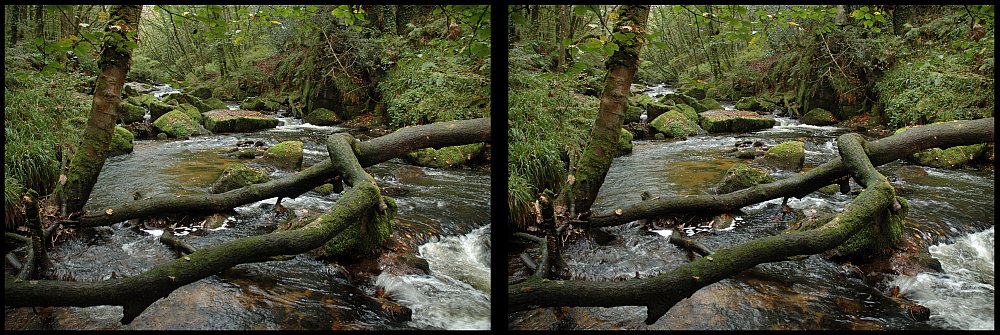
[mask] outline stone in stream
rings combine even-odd
[[[201,125],[196,122],[183,112],[179,110],[173,110],[156,119],[153,124],[156,128],[172,137],[179,138],[186,138],[192,135],[203,133]]]
[[[189,94],[200,99],[207,99],[212,98],[212,90],[206,87],[202,86],[200,87],[194,88]]]
[[[744,132],[770,128],[777,122],[774,119],[762,116],[754,112],[733,110],[712,110],[699,113],[700,122],[701,128],[710,133],[733,132]]]
[[[146,94],[136,97],[131,97],[126,99],[126,102],[134,105],[141,106],[148,109],[151,115],[151,119],[155,120],[174,109],[177,107],[161,101],[151,94]]]
[[[109,146],[108,157],[131,153],[133,150],[133,145],[134,135],[128,130],[120,126],[116,126],[111,142]]]
[[[271,177],[266,173],[260,169],[256,168],[240,163],[234,163],[229,165],[211,187],[211,192],[215,194],[222,193],[247,186],[253,184],[262,183],[270,181]]]
[[[279,121],[272,117],[266,116],[259,112],[254,111],[240,110],[218,109],[203,113],[205,128],[215,133],[226,132],[250,132],[277,127]]]
[[[820,108],[814,108],[800,118],[801,122],[808,125],[825,126],[835,124],[838,122],[832,113],[824,109]]]
[[[267,149],[262,157],[263,161],[281,169],[288,170],[297,171],[302,168],[303,160],[303,142],[297,141],[286,141],[277,144]]]
[[[737,163],[728,170],[722,180],[717,184],[716,191],[717,194],[724,194],[747,188],[753,186],[773,182],[778,179],[768,174],[765,170],[747,165],[742,163]]]
[[[146,108],[141,106],[130,103],[126,100],[122,100],[117,109],[118,120],[123,123],[126,124],[142,121],[145,114]]]
[[[650,127],[654,129],[658,132],[674,138],[685,138],[689,136],[698,134],[699,130],[697,124],[681,114],[682,113],[672,110],[658,116],[650,123]]]
[[[336,113],[325,108],[317,108],[303,118],[304,122],[316,125],[322,126],[326,126],[335,125],[341,123],[341,119]]]
[[[763,158],[763,162],[768,165],[777,168],[797,172],[801,171],[804,163],[804,143],[800,141],[787,141],[774,146],[766,151]]]
[[[624,155],[632,152],[633,146],[632,142],[634,135],[623,127],[620,131],[620,136],[618,142],[618,156]]]
[[[212,110],[212,107],[204,103],[202,100],[188,94],[182,93],[171,93],[162,100],[167,103],[171,103],[177,105],[186,103],[194,106],[201,112],[206,112]]]

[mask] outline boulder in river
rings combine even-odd
[[[644,95],[635,95],[629,98],[629,106],[633,106],[641,108],[635,116],[634,122],[638,122],[639,114],[640,116],[643,109],[647,111],[648,120],[652,120],[663,113],[668,111],[674,104],[671,100],[668,104],[662,101],[658,101],[650,96],[642,94]],[[625,117],[628,118],[628,113]]]
[[[782,169],[798,172],[802,169],[804,162],[804,143],[800,141],[789,141],[778,144],[767,150],[762,161],[767,165]]]
[[[149,109],[152,120],[155,120],[174,109],[176,107],[162,101],[161,101],[151,94],[146,94],[136,97],[131,97],[125,100],[129,103]]]
[[[744,132],[769,128],[773,127],[776,121],[771,118],[765,117],[753,112],[734,110],[711,110],[699,113],[700,120],[702,128],[709,133],[732,132]]]
[[[706,98],[698,101],[700,102],[699,103],[706,108],[706,110],[724,109],[721,104],[721,103],[714,99],[710,98]]]
[[[168,103],[172,103],[178,105],[186,103],[194,106],[201,112],[206,112],[212,110],[212,107],[204,103],[202,100],[188,94],[182,93],[171,93],[165,97],[163,101]]]
[[[202,101],[211,109],[209,110],[222,109],[228,109],[228,106],[224,102],[217,98],[209,98]]]
[[[190,91],[189,94],[200,99],[207,99],[212,98],[212,90],[206,87],[202,86],[195,88]]]
[[[626,129],[622,128],[620,131],[621,133],[618,142],[618,155],[622,155],[627,154],[632,152],[633,146],[632,142],[633,138],[633,134]]]
[[[119,105],[116,112],[118,116],[120,122],[127,124],[130,123],[143,121],[143,117],[145,114],[145,108],[131,103],[124,99]]]
[[[185,103],[180,105],[174,110],[179,110],[185,113],[190,118],[201,125],[203,118],[201,112],[197,108],[190,104]]]
[[[685,138],[688,136],[698,134],[698,125],[678,112],[673,110],[671,110],[655,118],[650,124],[650,126],[659,132],[674,138]]]
[[[267,149],[262,157],[262,160],[281,169],[288,170],[297,171],[301,169],[303,161],[303,142],[297,141],[286,141],[277,144]]]
[[[109,148],[108,157],[131,153],[133,150],[133,145],[134,135],[128,130],[120,126],[116,126]]]
[[[475,143],[466,145],[444,147],[439,149],[429,148],[421,149],[410,152],[405,155],[406,160],[417,165],[438,168],[452,167],[464,164],[470,160],[479,156],[485,147],[485,143]]]
[[[683,115],[696,124],[698,123],[698,114],[694,108],[686,104],[676,104],[670,109],[676,111]]]
[[[172,137],[181,138],[185,138],[195,134],[201,133],[201,126],[181,110],[173,110],[156,119],[153,124],[156,128]]]
[[[738,110],[759,111],[761,106],[760,103],[756,97],[741,97],[735,104],[735,108]]]
[[[240,103],[240,108],[246,110],[254,110],[256,111],[263,110],[264,106],[264,101],[259,97],[249,97],[244,100]]]
[[[804,124],[820,126],[825,126],[834,124],[838,122],[832,113],[824,109],[820,108],[814,108],[801,117],[800,120]]]
[[[778,180],[762,169],[754,167],[741,163],[737,163],[728,170],[722,180],[717,184],[716,191],[717,194],[724,194],[751,187],[756,185],[769,183]]]
[[[334,112],[325,108],[317,108],[307,115],[303,120],[305,122],[316,125],[322,126],[326,126],[335,125],[341,123],[341,118]]]
[[[270,176],[260,169],[240,163],[234,163],[229,165],[211,187],[211,192],[215,194],[222,193],[254,184],[267,182],[271,180]]]
[[[250,132],[277,127],[279,121],[275,118],[266,116],[259,112],[254,111],[218,109],[203,113],[205,128],[215,133],[226,132]]]

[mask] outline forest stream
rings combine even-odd
[[[911,203],[904,233],[927,241],[931,256],[939,260],[944,271],[921,273],[915,276],[888,276],[886,286],[898,286],[901,294],[931,309],[930,321],[918,322],[892,302],[838,264],[815,254],[802,261],[767,263],[704,288],[676,305],[653,325],[645,325],[646,307],[634,306],[607,308],[587,307],[573,308],[565,314],[576,323],[570,329],[994,329],[993,241],[994,237],[994,171],[950,170],[922,167],[927,173],[911,175],[904,172],[915,167],[901,160],[878,167]],[[715,185],[732,165],[743,160],[723,155],[721,150],[743,140],[760,141],[769,147],[791,139],[805,142],[805,169],[814,167],[837,157],[836,137],[851,130],[834,126],[810,126],[787,117],[777,117],[774,128],[749,133],[701,135],[682,140],[637,140],[632,153],[615,159],[593,207],[599,214],[639,203],[642,190],[655,196],[714,194]],[[573,279],[605,281],[654,276],[688,262],[686,252],[668,243],[669,231],[658,234],[642,233],[636,221],[625,225],[605,229],[616,237],[612,242],[601,245],[587,237],[568,243],[563,254]],[[788,226],[793,215],[782,216],[781,198],[742,208],[729,227],[700,226],[683,229],[683,233],[715,251],[756,238],[778,234]],[[791,198],[787,204],[795,210],[810,213],[842,211],[855,195],[813,193],[801,199]],[[514,329],[551,329],[555,320],[550,309],[536,309],[512,314],[509,326]],[[661,85],[646,93],[655,96],[673,91]],[[863,134],[869,141],[885,135]],[[776,177],[789,177],[789,172],[777,172]],[[727,110],[734,105],[722,103]]]
[[[290,260],[243,264],[178,289],[155,303],[129,325],[121,326],[121,306],[101,306],[85,308],[45,308],[43,313],[52,316],[43,329],[470,329],[490,329],[490,209],[490,173],[476,170],[427,168],[408,165],[398,158],[367,168],[381,186],[396,186],[407,192],[395,198],[399,207],[393,239],[429,264],[430,274],[393,274],[388,270],[374,274],[351,273],[344,266],[299,254]],[[108,158],[86,208],[94,210],[131,201],[133,193],[141,190],[146,196],[204,193],[228,164],[240,160],[223,155],[222,150],[243,141],[262,141],[269,146],[287,140],[304,141],[304,166],[315,164],[329,157],[324,143],[329,134],[355,131],[344,127],[304,125],[300,119],[278,116],[281,123],[276,129],[252,133],[209,135],[174,141],[136,140],[134,153]],[[177,256],[157,239],[164,231],[156,229],[137,231],[116,223],[110,233],[98,238],[76,237],[49,252],[56,268],[83,282],[138,274]],[[239,207],[219,227],[177,227],[173,233],[196,248],[207,247],[238,238],[272,232],[286,214],[276,214],[274,197]],[[282,200],[281,205],[295,213],[327,211],[338,198],[337,192],[326,196],[311,191],[296,198]],[[397,322],[386,315],[375,296],[380,287],[388,297],[412,310],[412,321]],[[39,322],[31,308],[20,308],[6,316],[7,324]],[[280,178],[291,172],[270,170],[271,178]],[[173,89],[157,87],[157,98]]]

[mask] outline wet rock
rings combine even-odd
[[[735,221],[735,215],[728,213],[723,213],[716,216],[712,218],[711,223],[712,228],[716,230],[721,230],[726,229],[731,227]]]
[[[325,108],[318,108],[309,113],[303,120],[305,122],[316,125],[323,126],[327,126],[334,125],[338,124],[342,122],[341,118],[336,113]]]
[[[256,97],[247,97],[244,101],[240,103],[240,109],[258,111],[263,110],[264,106],[264,101],[261,100],[261,98],[254,96]]]
[[[156,137],[157,140],[166,140],[168,139],[168,135],[165,133],[161,132],[157,134]]]
[[[207,112],[213,109],[202,101],[202,100],[188,94],[182,93],[171,93],[162,100],[167,103],[171,103],[175,105],[185,104],[190,104],[194,106],[201,112]]]
[[[315,192],[316,192],[324,196],[330,195],[330,194],[334,193],[334,185],[330,183],[327,183],[316,187],[311,190]]]
[[[303,161],[303,142],[297,141],[285,141],[277,144],[267,149],[262,157],[263,161],[281,169],[296,171],[301,170]]]
[[[893,176],[905,181],[912,181],[920,179],[928,176],[927,171],[923,168],[919,166],[909,165],[905,165],[900,167],[894,172]]]
[[[133,145],[134,135],[128,130],[120,126],[116,126],[109,146],[108,157],[131,153],[133,150]]]
[[[687,136],[696,135],[699,131],[697,124],[692,121],[678,112],[672,110],[658,116],[650,123],[650,127],[656,131],[670,137],[677,138],[686,138]]]
[[[620,136],[618,140],[618,154],[619,156],[631,153],[633,148],[632,139],[633,141],[633,134],[624,128],[620,129]]]
[[[789,141],[778,144],[767,150],[762,161],[767,165],[778,168],[797,172],[802,170],[804,162],[804,143],[800,141]]]
[[[211,98],[204,98],[207,99],[203,101],[210,109],[208,110],[221,109],[228,109],[228,107],[224,102],[219,99],[209,97]]]
[[[131,97],[125,100],[128,103],[148,109],[151,115],[151,119],[155,120],[167,113],[175,109],[175,106],[161,101],[151,94],[146,94],[136,97]]]
[[[754,97],[743,97],[738,100],[735,104],[735,108],[738,110],[756,111],[760,111],[761,103]]]
[[[814,108],[800,118],[800,122],[810,125],[823,126],[830,125],[834,124],[838,122],[832,113],[824,109],[820,108]]]
[[[204,229],[217,229],[223,226],[229,215],[221,213],[216,213],[209,215],[205,218],[203,226]]]
[[[130,123],[143,121],[143,117],[145,114],[145,108],[131,103],[126,100],[122,100],[117,109],[118,121],[126,124]]]
[[[195,89],[191,90],[189,94],[200,99],[207,99],[212,98],[212,90],[206,87],[202,86],[201,87],[193,88]]]
[[[203,113],[205,128],[215,133],[226,132],[250,132],[277,127],[279,121],[275,118],[266,116],[259,112],[243,110],[233,110],[219,109]]]
[[[263,170],[240,163],[233,163],[226,168],[221,175],[211,187],[211,192],[217,194],[244,187],[253,184],[262,183],[272,180]]]
[[[670,109],[680,113],[693,122],[697,124],[698,120],[698,115],[694,108],[686,104],[677,104]]]
[[[716,191],[717,194],[725,194],[760,184],[769,183],[778,179],[770,175],[763,169],[757,168],[741,163],[738,163],[729,169],[721,181],[717,184]]]
[[[657,132],[654,136],[654,139],[657,140],[665,140],[665,135],[662,133]]]
[[[603,229],[599,228],[593,229],[587,229],[587,235],[594,240],[595,243],[602,246],[606,246],[611,244],[620,239],[619,237],[614,234],[610,233]]]
[[[672,101],[668,103],[663,103],[662,101],[658,101],[647,95],[641,94],[643,95],[634,95],[629,98],[629,106],[635,107],[639,108],[638,113],[634,115],[634,122],[639,122],[639,116],[642,110],[646,110],[648,119],[646,120],[653,120],[658,116],[668,111],[674,104]],[[626,115],[627,119],[628,115]]]
[[[428,148],[411,151],[404,156],[406,160],[414,164],[427,167],[444,168],[458,166],[466,163],[480,156],[485,147],[484,143],[474,143],[466,145],[445,147],[438,149]]]
[[[710,133],[731,132],[744,132],[774,127],[776,120],[762,116],[756,113],[747,111],[725,110],[711,110],[699,113],[701,128]]]
[[[200,124],[202,123],[203,117],[200,111],[194,106],[190,104],[185,103],[179,105],[175,110],[179,110],[183,112],[190,118],[196,122]]]
[[[383,196],[389,196],[393,197],[404,196],[410,193],[410,191],[402,187],[398,186],[384,186],[380,187],[380,191]]]
[[[819,189],[818,191],[821,193],[828,195],[833,195],[840,191],[840,186],[837,184],[830,184]]]
[[[699,100],[706,99],[706,90],[702,88],[694,87],[681,91],[682,95],[683,94]]]
[[[710,98],[705,98],[701,100],[698,102],[708,110],[719,110],[724,109],[720,103],[714,99]]]
[[[396,168],[391,172],[394,177],[398,180],[405,183],[412,183],[416,181],[422,180],[426,178],[426,174],[423,169],[417,166],[407,165],[403,165]]]
[[[201,126],[189,117],[183,112],[179,110],[173,110],[156,119],[153,123],[154,126],[162,132],[172,137],[181,138],[186,138],[192,135],[202,133]]]

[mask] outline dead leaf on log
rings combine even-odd
[[[705,258],[709,261],[714,261],[714,259],[710,256],[706,256]]]
[[[66,175],[60,173],[59,180],[60,185],[65,185],[67,179]]]
[[[615,211],[615,214],[620,216],[621,215],[622,215],[623,210],[621,208],[617,208]]]
[[[112,215],[113,213],[113,209],[111,208],[107,208],[109,209],[106,209],[105,213],[108,215]]]
[[[575,176],[571,174],[567,175],[567,184],[572,185],[574,184],[575,180]]]

